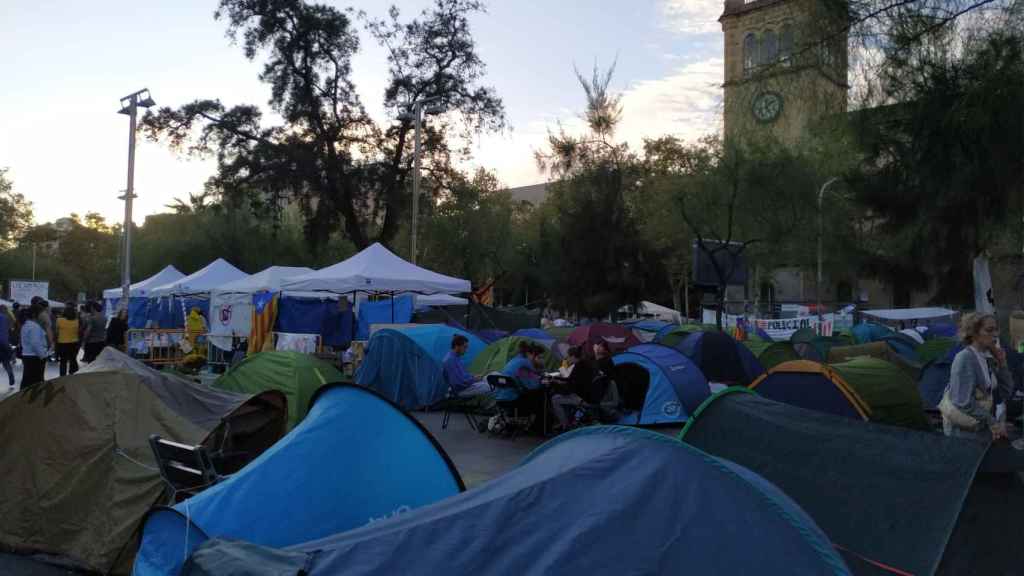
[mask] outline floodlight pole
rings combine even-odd
[[[828,188],[841,178],[833,177],[824,183],[820,189],[817,198],[817,265],[816,288],[816,310],[820,321],[823,316],[821,310],[822,261],[822,246],[823,224],[822,205],[823,197]]]
[[[420,100],[414,103],[412,112],[414,117],[414,162],[411,229],[411,262],[416,265],[417,261],[418,219],[419,192],[421,177],[420,173],[421,167],[421,130],[425,105],[441,98],[434,96]]]
[[[128,306],[130,292],[131,233],[133,200],[135,196],[134,191],[135,146],[137,125],[137,111],[139,106],[148,107],[155,104],[149,94],[148,89],[143,89],[121,99],[122,107],[119,113],[128,115],[130,119],[127,183],[127,188],[124,195],[118,198],[125,200],[125,214],[123,234],[122,281],[122,306]]]

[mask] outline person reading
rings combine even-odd
[[[479,381],[473,376],[467,372],[462,362],[462,358],[467,352],[469,345],[468,337],[457,333],[451,340],[451,349],[443,359],[443,374],[446,381],[456,395],[461,398],[471,398],[490,393],[490,386],[484,381]]]

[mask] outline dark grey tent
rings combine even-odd
[[[987,444],[937,434],[865,422],[807,410],[765,399],[742,388],[726,390],[705,402],[681,433],[681,439],[711,454],[743,465],[778,486],[807,512],[841,550],[849,566],[857,574],[893,574],[881,565],[916,574],[931,574],[941,567],[940,572],[954,574],[1007,574],[1020,569],[1019,553],[1011,538],[1019,534],[1021,487],[1013,474],[975,478],[988,448]],[[985,518],[979,513],[986,510],[1002,510]],[[1017,508],[999,509],[1014,501]]]

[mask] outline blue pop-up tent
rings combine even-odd
[[[695,332],[675,346],[696,364],[709,382],[728,385],[738,385],[747,386],[766,371],[750,350],[727,334],[722,332]]]
[[[441,367],[445,356],[450,350],[452,337],[457,333],[469,338],[469,349],[461,359],[467,369],[472,360],[487,346],[482,340],[468,332],[444,325],[422,325],[418,326],[378,330],[369,340],[366,355],[355,375],[356,383],[374,390],[406,409],[413,409],[434,405],[446,396],[448,388]]]
[[[146,326],[150,294],[153,288],[184,278],[184,274],[177,270],[174,266],[168,265],[158,273],[144,280],[131,284],[129,293],[128,322],[130,328],[142,328]],[[106,302],[108,316],[112,316],[121,303],[122,289],[121,287],[104,290],[103,295]]]
[[[289,434],[232,477],[173,507],[153,509],[146,517],[133,574],[140,576],[179,574],[186,553],[213,537],[240,539],[266,546],[280,547],[294,545],[366,525],[450,497],[464,490],[464,485],[452,462],[430,434],[412,417],[376,393],[356,386],[340,384],[322,387],[313,398],[311,412]]]
[[[624,411],[618,423],[622,424],[660,424],[685,422],[688,418],[711,393],[707,380],[694,363],[676,349],[658,344],[641,344],[630,348],[625,352],[615,355],[613,361],[616,367],[614,376],[623,402]]]
[[[374,575],[503,574],[850,574],[845,564],[816,523],[776,487],[750,471],[653,432],[623,427],[590,427],[558,437],[534,451],[519,467],[479,488],[389,520],[282,550],[214,539],[192,555],[183,573],[189,576],[291,574],[365,576]]]

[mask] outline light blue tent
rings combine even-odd
[[[640,344],[612,357],[616,367],[615,378],[623,404],[624,413],[618,423],[639,425],[675,423],[685,422],[689,417],[711,393],[707,380],[694,363],[678,350],[659,344]]]
[[[374,390],[407,410],[430,406],[444,399],[447,393],[447,386],[442,373],[443,358],[450,351],[452,337],[458,333],[469,338],[469,349],[461,359],[467,368],[472,361],[487,345],[472,333],[445,325],[424,325],[411,327],[379,330],[370,338],[366,355],[355,375],[356,383]]]
[[[883,325],[873,323],[865,322],[854,326],[851,330],[855,343],[860,344],[876,341],[894,333],[891,329]]]
[[[213,537],[240,539],[267,546],[280,547],[294,545],[366,525],[450,497],[464,490],[464,485],[452,462],[430,434],[412,417],[378,395],[357,386],[341,384],[324,386],[315,394],[309,415],[284,438],[228,479],[171,508],[155,508],[146,517],[133,574],[139,576],[179,574],[187,552]]]
[[[560,436],[537,449],[517,468],[479,488],[389,520],[282,550],[223,540],[206,542],[191,558],[183,574],[189,576],[299,574],[356,576],[466,574],[851,574],[823,531],[787,495],[753,472],[656,433],[624,427],[590,427]]]

